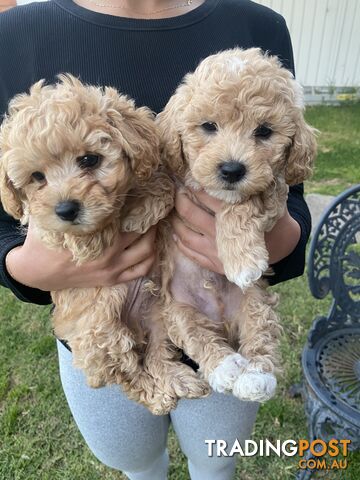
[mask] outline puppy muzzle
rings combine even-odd
[[[229,184],[233,184],[238,182],[244,177],[246,173],[246,169],[245,165],[241,162],[232,160],[223,163],[219,165],[218,170],[219,168],[219,175],[221,179],[225,182]]]
[[[78,217],[81,207],[80,203],[74,200],[70,201],[66,201],[58,203],[55,208],[55,212],[59,218],[65,221],[72,222]]]

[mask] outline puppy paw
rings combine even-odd
[[[140,208],[139,211],[136,211],[135,214],[129,215],[124,219],[122,220],[121,227],[122,232],[135,232],[141,234],[145,234],[152,224],[148,222],[147,216],[145,214],[145,209],[142,213]]]
[[[273,374],[262,372],[261,370],[249,367],[241,376],[240,374],[233,386],[233,394],[238,398],[245,401],[252,401],[265,402],[275,395],[277,382],[276,378]]]
[[[201,398],[209,395],[211,390],[209,385],[207,381],[203,379],[195,372],[189,367],[182,364],[178,364],[174,370],[169,381],[169,391],[173,392],[173,394],[179,398]]]
[[[167,414],[176,407],[177,403],[177,398],[176,398],[164,393],[162,396],[158,396],[154,401],[148,404],[146,404],[146,406],[150,411],[153,415],[162,416],[160,415],[165,415]]]
[[[214,370],[209,376],[208,380],[210,385],[214,391],[219,392],[224,392],[231,391],[237,379],[248,365],[248,361],[241,354],[235,353],[224,358],[222,361]]]
[[[87,377],[87,385],[91,388],[95,388],[93,389],[104,387],[106,384],[105,380],[97,377]]]
[[[268,267],[268,264],[266,260],[260,260],[257,264],[250,267],[244,267],[239,273],[231,275],[226,275],[229,280],[234,283],[238,286],[244,291],[251,286],[258,280],[259,280]]]

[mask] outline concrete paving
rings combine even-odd
[[[312,219],[312,230],[311,234],[313,234],[318,223],[324,211],[333,200],[335,197],[333,196],[317,194],[312,193],[305,196],[306,201],[309,207]]]

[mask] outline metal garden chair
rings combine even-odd
[[[324,214],[316,230],[311,243],[308,262],[308,276],[311,292],[315,298],[322,299],[329,294],[332,296],[332,303],[327,316],[316,317],[309,333],[307,343],[302,354],[303,383],[302,390],[309,429],[309,441],[319,438],[326,442],[333,438],[351,440],[350,450],[360,449],[360,184],[344,192],[335,199]],[[310,478],[312,472],[308,470],[298,472],[298,479]]]

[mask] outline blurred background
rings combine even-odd
[[[280,13],[285,18],[292,38],[297,78],[304,87],[307,103],[337,102],[359,98],[360,70],[360,2],[355,0],[260,0],[257,3],[267,6]]]

